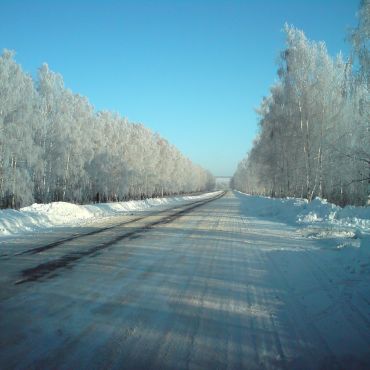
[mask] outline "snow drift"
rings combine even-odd
[[[263,217],[276,221],[292,225],[298,226],[299,231],[305,236],[309,238],[326,239],[331,239],[337,248],[349,246],[358,247],[362,245],[366,245],[370,247],[370,207],[363,207],[347,206],[343,208],[330,203],[323,199],[317,198],[310,202],[305,199],[293,198],[273,198],[257,196],[253,196],[238,192],[239,194],[248,196],[248,209],[243,210],[248,216]]]
[[[103,203],[87,205],[79,205],[63,202],[56,202],[45,204],[35,204],[23,208],[19,211],[11,209],[0,210],[0,236],[8,236],[18,234],[24,232],[30,232],[57,226],[80,226],[84,223],[93,221],[103,217],[110,217],[135,212],[147,211],[153,209],[162,209],[168,207],[187,203],[212,197],[220,192],[215,192],[192,196],[182,196],[163,198],[155,198],[123,202],[109,203]]]

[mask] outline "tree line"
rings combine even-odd
[[[359,24],[350,34],[354,52],[347,60],[340,54],[333,58],[329,55],[324,42],[310,41],[301,30],[285,24],[286,48],[280,54],[278,64],[278,81],[271,87],[269,96],[264,98],[257,112],[259,116],[259,132],[249,153],[239,164],[232,180],[233,187],[243,192],[278,197],[302,197],[310,200],[317,196],[325,198],[332,202],[342,205],[348,204],[365,205],[369,198],[370,174],[370,54],[369,50],[370,34],[370,0],[364,0],[360,2]]]
[[[39,69],[36,82],[23,71],[20,65],[15,62],[13,51],[4,50],[0,58],[0,208],[18,208],[35,202],[44,203],[55,201],[66,201],[80,203],[95,201],[114,201],[210,190],[214,185],[214,178],[209,172],[194,164],[163,138],[141,124],[131,123],[117,114],[105,111],[96,112],[87,99],[65,88],[62,76],[50,70],[46,63]]]

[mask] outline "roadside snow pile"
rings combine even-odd
[[[341,248],[350,246],[357,247],[366,245],[370,247],[370,207],[363,207],[347,206],[343,208],[330,203],[323,199],[317,198],[310,202],[304,199],[292,198],[274,198],[254,196],[250,196],[246,205],[243,210],[246,215],[251,216],[264,217],[289,224],[302,226],[300,230],[304,236],[311,238],[324,239],[329,239],[333,240],[336,247]]]
[[[327,202],[326,200],[317,198],[310,203],[307,203],[305,207],[297,216],[297,222],[307,227],[301,231],[304,235],[311,238],[326,239],[334,239],[337,248],[352,247],[358,247],[366,245],[370,246],[370,207],[361,207],[347,206],[343,208]]]
[[[178,205],[215,196],[219,192],[215,192],[194,196],[183,196],[163,198],[156,198],[134,201],[110,203],[103,203],[87,205],[79,205],[63,202],[55,202],[47,204],[35,204],[23,208],[19,211],[10,209],[0,210],[0,236],[7,236],[24,232],[30,232],[55,226],[76,226],[86,222],[105,217],[110,217],[127,213],[143,211],[147,211],[153,209],[162,209],[174,205]]]
[[[298,221],[304,223],[324,221],[343,226],[356,227],[361,228],[370,229],[370,207],[361,207],[347,206],[343,208],[327,202],[328,201],[318,198],[309,203],[305,200],[305,207],[298,216]]]
[[[274,198],[259,196],[254,196],[238,192],[237,192],[241,197],[248,196],[248,202],[242,202],[241,205],[243,214],[253,217],[261,217],[271,219],[289,224],[296,224],[298,213],[306,208],[308,204],[307,200],[294,198]]]

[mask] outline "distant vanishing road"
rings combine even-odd
[[[225,196],[204,204],[199,203],[145,216],[137,215],[124,216],[82,229],[59,229],[54,233],[34,234],[28,238],[13,238],[0,245],[0,369],[360,369],[370,368],[370,299],[353,293],[350,282],[341,281],[341,267],[333,252],[320,251],[317,241],[305,238],[293,227],[261,217],[255,217],[247,196],[229,191]]]

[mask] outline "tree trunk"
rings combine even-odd
[[[67,160],[65,171],[63,183],[63,192],[62,199],[64,202],[65,198],[67,185],[67,178],[69,170],[70,155],[70,151],[69,153],[68,151]]]

